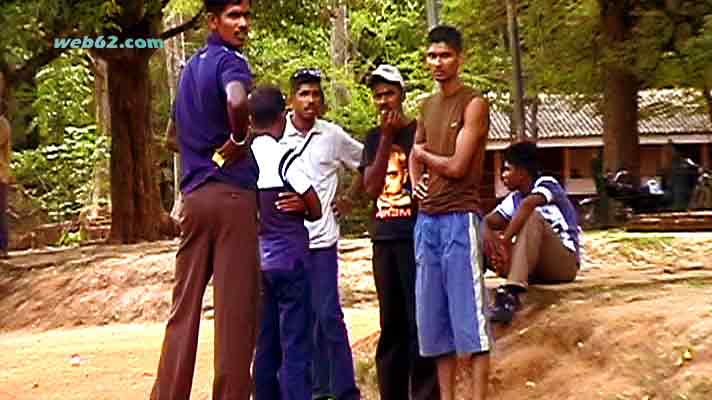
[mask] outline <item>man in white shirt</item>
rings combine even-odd
[[[293,110],[288,116],[285,133],[280,142],[291,149],[303,159],[310,179],[322,203],[322,218],[313,222],[304,222],[309,232],[310,248],[308,260],[312,291],[312,305],[315,319],[314,323],[313,398],[360,399],[360,393],[355,383],[353,361],[338,293],[338,266],[337,243],[339,236],[339,228],[334,209],[339,213],[349,206],[348,199],[336,199],[339,168],[344,167],[356,172],[360,163],[363,145],[351,137],[339,126],[319,118],[324,105],[324,98],[321,83],[321,72],[316,69],[299,69],[291,78],[291,103]]]

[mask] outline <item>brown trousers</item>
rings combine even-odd
[[[181,400],[190,398],[195,364],[203,297],[209,278],[213,275],[215,320],[213,400],[247,400],[252,390],[250,367],[254,351],[259,293],[259,262],[257,232],[257,200],[255,192],[216,182],[208,182],[184,197],[184,206],[180,220],[182,235],[176,258],[175,283],[170,314],[168,320],[156,378],[150,398],[154,400]]]
[[[557,283],[573,281],[578,273],[579,265],[574,252],[564,246],[558,234],[554,232],[550,224],[546,222],[539,212],[534,211],[527,220],[517,236],[512,248],[511,261],[510,265],[498,268],[497,273],[500,277],[507,278],[509,284],[515,284],[526,288],[529,282],[536,283]]]

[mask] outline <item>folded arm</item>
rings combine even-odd
[[[477,150],[485,145],[489,124],[489,107],[486,101],[480,97],[476,97],[467,105],[464,115],[464,124],[457,136],[454,154],[447,156],[437,155],[426,149],[424,144],[415,144],[413,153],[416,159],[424,164],[429,169],[441,175],[454,179],[459,179],[467,174],[471,166],[471,160]]]

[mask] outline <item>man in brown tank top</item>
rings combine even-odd
[[[489,122],[487,102],[474,90],[464,85],[459,76],[459,69],[463,62],[462,37],[457,29],[447,26],[437,26],[429,32],[426,59],[434,80],[439,84],[439,91],[426,99],[422,106],[409,163],[410,174],[416,197],[421,201],[415,229],[416,275],[416,315],[421,356],[436,358],[442,400],[453,400],[455,396],[455,377],[457,357],[469,357],[472,363],[471,399],[485,400],[487,392],[489,365],[489,352],[493,344],[488,320],[485,315],[485,293],[479,233],[478,194]]]

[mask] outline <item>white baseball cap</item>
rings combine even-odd
[[[403,78],[401,74],[397,68],[391,65],[385,64],[380,64],[370,75],[368,81],[368,86],[372,86],[375,78],[379,78],[386,81],[390,83],[397,84],[403,89],[405,89],[405,83]]]

